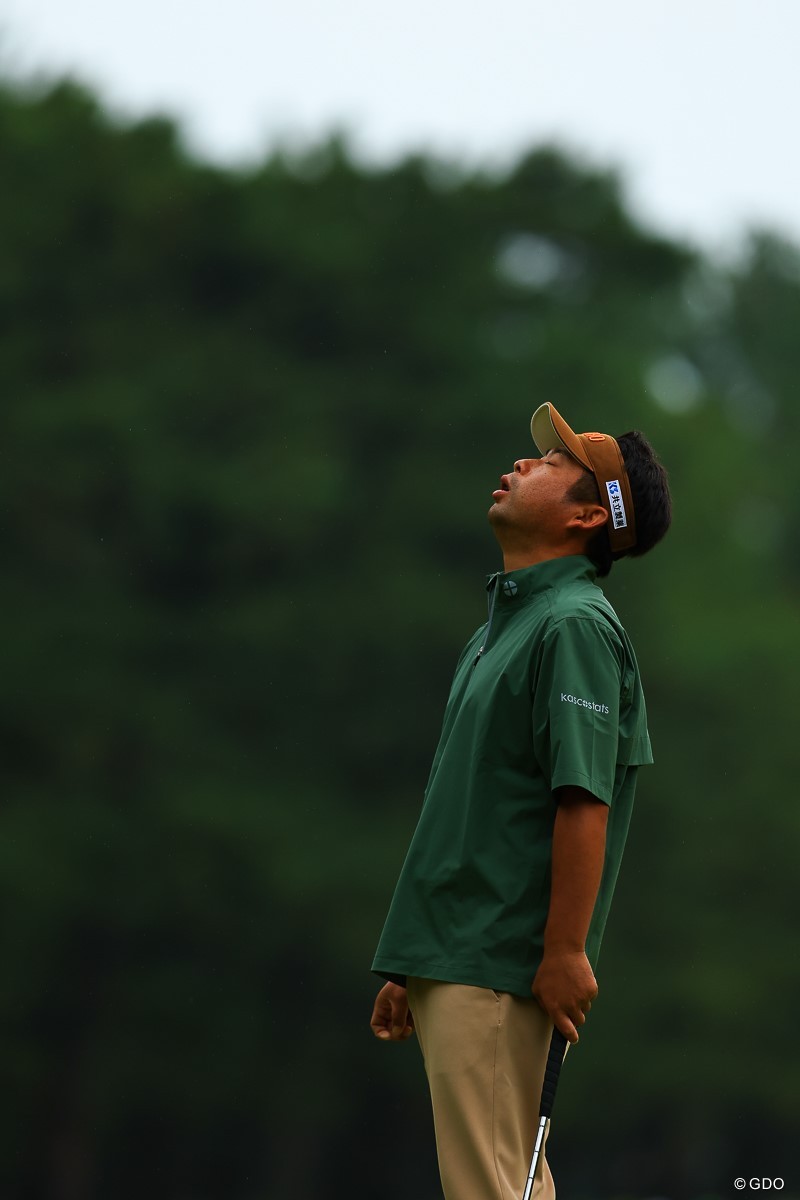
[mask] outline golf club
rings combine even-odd
[[[530,1200],[536,1169],[548,1122],[551,1115],[560,1071],[567,1048],[567,1039],[557,1028],[553,1029],[545,1071],[540,1104],[538,1129],[529,1172],[522,1200]]]

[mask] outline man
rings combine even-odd
[[[429,1078],[441,1178],[446,1200],[517,1200],[522,1195],[535,1136],[544,1066],[554,1024],[573,1044],[597,994],[595,965],[630,820],[638,766],[652,761],[642,690],[634,652],[617,616],[593,579],[608,574],[615,559],[645,553],[665,534],[672,516],[666,474],[642,435],[575,434],[550,403],[535,411],[530,428],[541,457],[519,460],[494,493],[489,518],[503,554],[504,570],[489,578],[489,621],[471,638],[458,663],[421,812],[372,966],[387,981],[376,1000],[370,1027],[381,1041],[405,1041],[416,1029]],[[553,1200],[554,1186],[544,1154],[540,1155],[534,1186],[536,1200]]]

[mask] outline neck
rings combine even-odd
[[[505,545],[501,544],[505,572],[516,570],[550,560],[584,553],[586,548],[582,545],[572,543],[555,546],[533,546]]]

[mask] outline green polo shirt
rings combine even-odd
[[[541,958],[549,903],[551,846],[556,804],[553,790],[566,785],[579,785],[610,806],[604,869],[585,948],[591,964],[596,961],[629,825],[638,765],[652,762],[641,682],[632,646],[613,609],[595,582],[595,568],[585,556],[568,556],[489,578],[490,620],[469,642],[458,662],[419,821],[398,882],[372,967],[377,974],[404,984],[407,975],[475,985],[527,996]]]

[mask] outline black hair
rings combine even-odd
[[[667,473],[644,435],[637,431],[631,431],[616,438],[624,461],[630,484],[636,523],[636,544],[632,549],[612,554],[606,525],[588,539],[585,552],[595,565],[599,577],[608,576],[615,559],[627,556],[636,557],[646,553],[664,537],[671,523],[671,501]],[[573,485],[568,494],[570,499],[580,502],[601,503],[596,477],[587,470]]]

